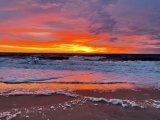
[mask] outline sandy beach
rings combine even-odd
[[[160,118],[159,113],[160,115],[160,108],[159,110],[160,101],[158,101],[160,98],[160,90],[151,88],[144,88],[141,86],[137,86],[133,89],[125,88],[127,89],[113,89],[115,90],[110,89],[96,89],[92,90],[86,89],[88,90],[82,89],[80,91],[80,86],[77,85],[77,90],[75,89],[70,92],[70,95],[63,93],[54,93],[51,95],[12,95],[8,95],[0,96],[0,107],[1,119],[4,120],[11,118],[15,120],[20,120],[24,119],[33,120],[87,120],[125,120],[123,119],[130,120],[159,120]],[[109,84],[108,88],[114,87],[116,85]],[[105,85],[97,85],[101,88]],[[123,84],[120,86],[129,86],[127,85]],[[124,102],[128,106],[123,106]],[[73,93],[76,96],[72,96]],[[130,85],[131,87],[135,85]]]

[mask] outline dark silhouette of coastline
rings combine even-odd
[[[92,54],[76,53],[0,53],[0,57],[4,57],[19,58],[36,57],[38,57],[40,59],[59,60],[66,60],[70,58],[68,57],[78,56],[91,57],[95,57],[100,56],[98,57],[102,57],[104,58],[100,58],[99,61],[105,61],[109,60],[114,61],[134,61],[138,60],[143,61],[160,61],[160,54]]]

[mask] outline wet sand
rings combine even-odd
[[[10,112],[11,115],[15,115],[15,113],[17,113],[15,117],[14,116],[14,120],[21,120],[25,119],[32,120],[160,120],[160,109],[151,106],[146,104],[146,101],[156,100],[159,101],[160,99],[160,90],[156,89],[148,88],[140,88],[136,89],[129,89],[113,90],[115,91],[110,90],[104,91],[106,90],[76,90],[72,91],[80,96],[76,97],[71,97],[64,95],[60,95],[54,94],[49,96],[39,95],[32,95],[10,96],[0,96],[0,113],[6,112]],[[103,102],[97,102],[89,101],[84,99],[85,96],[88,96],[98,98],[115,99],[132,100],[145,106],[145,108],[143,109],[135,107],[124,108],[119,105],[107,104]],[[6,120],[6,117],[3,117],[2,120]]]

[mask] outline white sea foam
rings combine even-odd
[[[130,100],[116,99],[109,99],[103,98],[89,97],[84,97],[85,99],[93,102],[98,102],[96,103],[100,102],[105,103],[109,105],[109,104],[112,105],[118,105],[124,108],[130,108],[128,107],[134,108],[138,108],[143,109],[148,107],[152,107],[158,109],[160,109],[160,101],[158,100],[152,100],[152,99],[149,101],[147,100],[143,102],[144,101],[138,101],[138,104],[136,101]]]
[[[2,119],[7,120],[11,120],[17,117],[17,115],[21,114],[21,112],[18,112],[13,114],[9,112],[2,112],[4,113],[0,113],[0,119],[4,120]]]
[[[160,109],[160,100],[154,100],[152,99],[150,100],[151,102],[152,107],[154,107],[158,109]]]
[[[12,88],[11,92],[9,88],[8,90],[4,90],[3,92],[1,91],[0,95],[3,96],[15,96],[30,95],[38,95],[49,96],[54,94],[61,95],[65,95],[66,96],[75,98],[79,96],[78,95],[73,93],[69,90],[43,90],[45,89],[34,90],[20,89],[15,89],[13,90]]]
[[[143,106],[138,104],[133,101],[129,100],[116,99],[112,99],[100,98],[90,97],[86,97],[84,98],[93,102],[103,102],[109,104],[115,105],[119,105],[124,108],[132,107],[135,108],[141,108],[142,109],[146,107]]]

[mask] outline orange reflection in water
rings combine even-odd
[[[30,91],[43,90],[41,91],[46,90],[62,90],[69,89],[74,91],[77,90],[112,90],[129,89],[135,89],[141,86],[130,84],[67,84],[51,83],[37,83],[21,84],[10,84],[0,83],[0,91],[9,90],[26,90]]]

